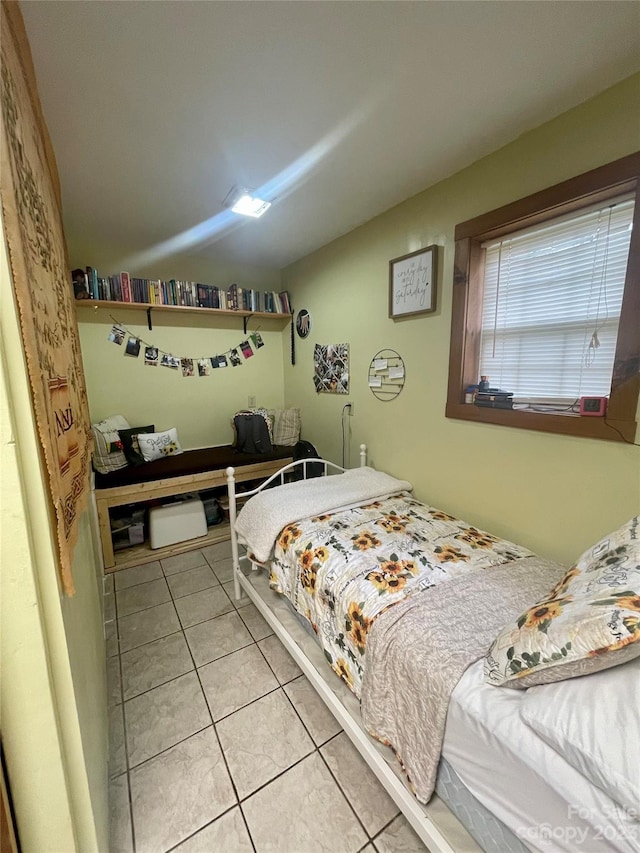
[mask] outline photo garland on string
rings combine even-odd
[[[127,356],[137,358],[143,349],[145,366],[160,366],[179,371],[184,378],[195,376],[203,377],[210,375],[212,369],[241,366],[243,362],[252,357],[257,351],[265,346],[264,340],[257,329],[235,347],[231,348],[221,355],[192,357],[188,356],[175,356],[142,339],[111,317],[113,325],[107,337],[108,341],[120,346],[126,341],[124,351]]]

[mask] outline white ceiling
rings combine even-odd
[[[35,63],[42,102],[56,154],[62,184],[65,224],[73,261],[75,243],[116,246],[124,258],[154,247],[159,254],[187,250],[217,261],[245,262],[279,269],[640,69],[640,4],[633,2],[540,2],[384,1],[303,2],[210,2],[136,2],[23,0],[22,6]],[[260,221],[241,220],[223,209],[222,202],[234,183],[256,188],[276,203]]]

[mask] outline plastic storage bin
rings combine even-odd
[[[152,508],[149,512],[149,525],[150,547],[154,549],[181,542],[206,535],[207,531],[207,523],[203,503],[199,498],[194,500],[182,501]]]

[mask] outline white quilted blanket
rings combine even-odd
[[[412,489],[411,484],[369,467],[348,470],[339,475],[318,478],[287,484],[263,491],[249,500],[239,513],[235,526],[237,534],[258,561],[265,562],[269,559],[274,543],[280,532],[286,525],[307,517],[315,516]]]

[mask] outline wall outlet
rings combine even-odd
[[[348,407],[348,412],[349,416],[353,416],[354,412],[354,404],[352,401],[348,401],[345,405],[345,407]]]
[[[249,408],[254,408],[256,405],[256,396],[252,395],[248,395],[248,404]]]

